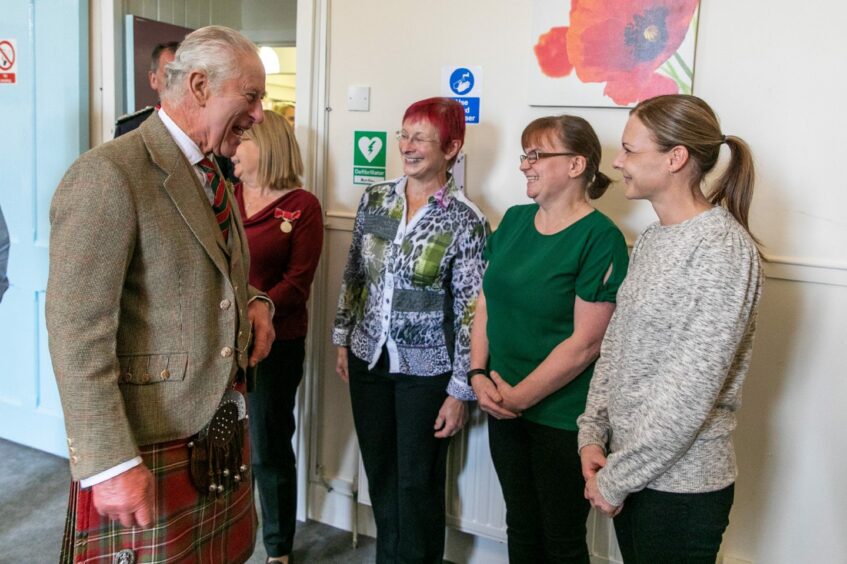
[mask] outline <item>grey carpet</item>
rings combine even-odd
[[[61,544],[70,478],[66,460],[4,440],[0,439],[0,548],[0,563],[5,564],[57,562]],[[295,539],[294,554],[297,564],[315,563],[340,564],[352,564],[373,562],[375,558],[375,539],[359,535],[359,547],[353,549],[351,533],[313,521],[307,523],[299,523]],[[259,533],[256,550],[248,564],[264,564],[266,557]]]

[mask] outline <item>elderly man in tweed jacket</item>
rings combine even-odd
[[[162,108],[137,130],[83,154],[67,172],[56,191],[51,208],[50,268],[46,308],[50,349],[65,415],[71,471],[73,478],[62,560],[76,562],[105,557],[111,562],[162,561],[244,562],[252,554],[256,522],[248,474],[244,485],[219,497],[198,492],[189,479],[190,440],[211,420],[226,393],[238,388],[244,370],[266,356],[273,340],[272,304],[247,284],[248,246],[238,213],[230,213],[231,188],[220,180],[212,155],[233,156],[244,131],[263,119],[264,71],[254,45],[233,29],[212,26],[190,33],[168,66]]]

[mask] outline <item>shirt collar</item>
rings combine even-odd
[[[195,165],[205,157],[196,143],[176,124],[163,108],[158,111],[159,117],[173,139],[190,164]]]
[[[448,173],[448,179],[446,184],[441,187],[438,191],[429,198],[429,202],[436,202],[440,208],[445,209],[449,206],[450,202],[455,196],[458,189],[452,175]],[[405,189],[407,177],[403,176],[394,188],[395,194],[398,196],[405,197]]]
[[[452,175],[448,173],[448,178],[447,183],[432,196],[430,200],[436,202],[442,209],[446,209],[455,195],[458,189],[456,184]]]

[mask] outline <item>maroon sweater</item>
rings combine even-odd
[[[275,305],[274,326],[277,340],[286,340],[306,336],[308,318],[306,304],[322,248],[323,236],[322,210],[318,199],[311,193],[301,189],[297,189],[282,196],[249,218],[245,216],[242,184],[238,183],[234,190],[248,240],[250,255],[249,283],[268,294]],[[281,229],[287,223],[292,228],[287,233]]]

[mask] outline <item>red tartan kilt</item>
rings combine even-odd
[[[249,559],[254,549],[257,521],[253,500],[249,450],[249,440],[244,440],[243,461],[248,467],[241,485],[233,491],[218,498],[200,495],[189,480],[188,438],[164,443],[141,447],[141,456],[155,477],[155,523],[151,528],[143,529],[136,527],[128,529],[99,515],[93,505],[92,488],[80,489],[79,482],[72,482],[60,563],[91,563],[112,564],[116,553],[126,549],[133,550],[136,563],[150,562],[190,564],[240,564]]]

